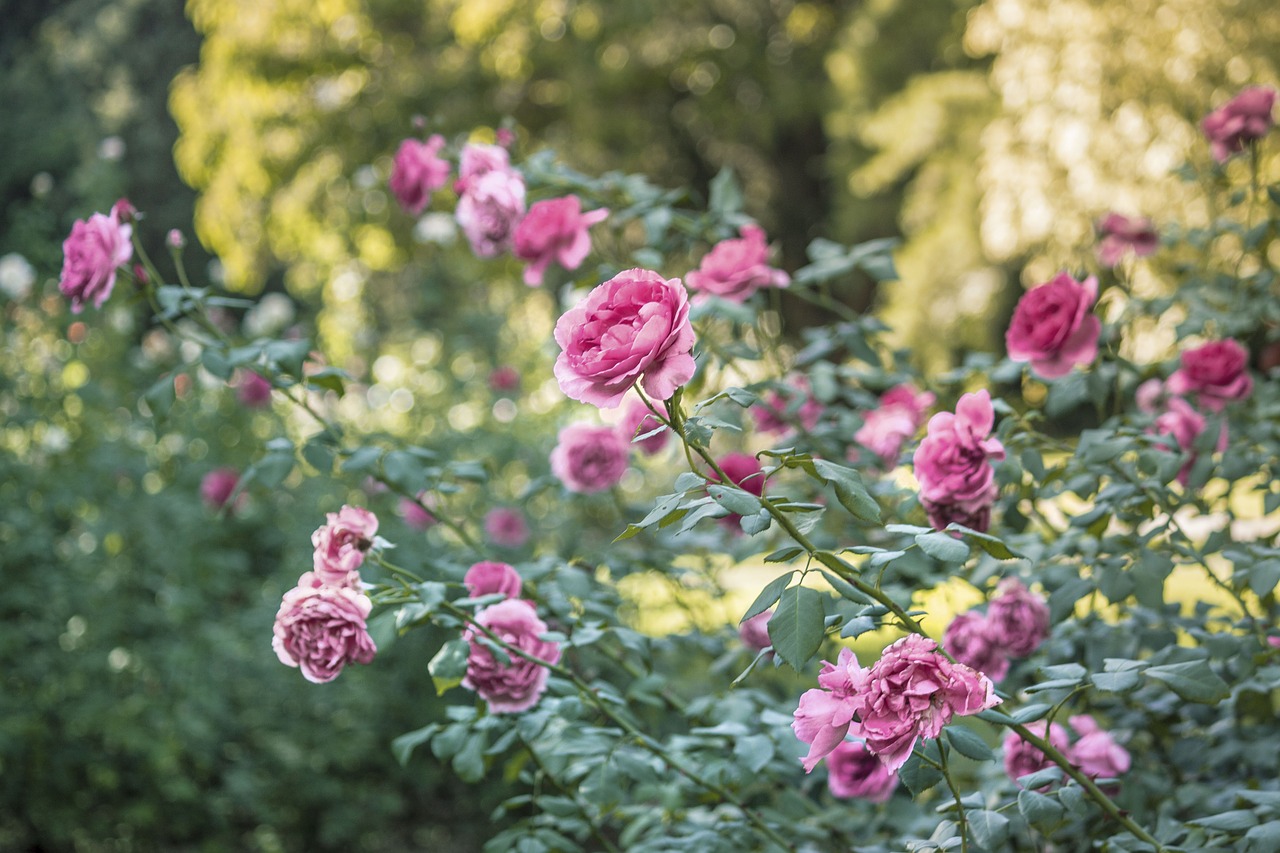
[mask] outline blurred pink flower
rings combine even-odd
[[[435,506],[435,496],[424,491],[417,494],[416,499],[402,498],[399,503],[399,513],[407,524],[412,528],[420,531],[428,529],[439,522],[429,510]]]
[[[211,470],[203,477],[200,487],[200,494],[206,505],[213,509],[221,509],[227,502],[234,492],[239,481],[239,472],[233,468],[224,467]]]
[[[256,372],[247,370],[242,370],[237,372],[234,382],[237,400],[244,406],[252,408],[267,406],[271,401],[273,387],[271,382]]]
[[[1130,754],[1115,741],[1109,732],[1103,730],[1091,716],[1080,715],[1069,717],[1069,724],[1079,737],[1068,753],[1071,762],[1087,775],[1094,778],[1115,778],[1128,771],[1131,765]]]
[[[511,171],[509,155],[506,149],[500,146],[480,143],[467,143],[463,148],[460,157],[459,177],[454,188],[460,195],[466,193],[474,180],[487,173],[496,171],[501,172]]]
[[[1097,298],[1097,280],[1092,275],[1080,283],[1064,271],[1048,282],[1037,286],[1026,292],[1017,304],[1006,335],[1006,345],[1010,360],[1029,362],[1034,373],[1046,380],[1066,376],[1075,365],[1086,365],[1093,362],[1097,354],[1097,342],[1101,329],[1101,321],[1090,312]]]
[[[300,581],[300,585],[285,594],[275,620],[272,646],[281,662],[291,667],[300,667],[305,678],[314,683],[325,683],[337,677],[345,665],[352,662],[369,664],[376,652],[376,647],[367,630],[367,620],[372,608],[371,599],[351,587],[314,586],[308,572]]]
[[[518,713],[532,708],[545,690],[549,672],[547,668],[513,652],[508,652],[510,663],[500,663],[490,650],[477,641],[482,631],[469,624],[462,637],[470,643],[467,671],[461,685],[476,692],[487,704],[490,713]],[[474,620],[509,645],[540,661],[550,664],[559,663],[562,648],[556,643],[539,639],[549,629],[537,615],[533,603],[520,599],[509,599],[479,611]]]
[[[525,184],[522,176],[514,170],[496,170],[480,174],[467,182],[467,188],[457,203],[454,216],[477,257],[493,257],[510,247],[515,229],[525,211]]]
[[[1002,680],[1008,672],[1009,666],[1008,654],[997,638],[991,624],[985,615],[974,609],[955,616],[947,628],[941,644],[958,662],[979,671],[995,682]]]
[[[879,407],[865,414],[863,424],[854,435],[855,441],[872,451],[886,465],[892,466],[897,462],[903,444],[917,432],[924,419],[925,412],[936,400],[935,394],[918,391],[914,386],[904,383],[891,388],[880,397]]]
[[[500,547],[519,548],[526,544],[531,534],[523,512],[513,508],[494,508],[485,515],[483,525],[486,535],[490,542]]]
[[[628,461],[628,443],[610,426],[596,426],[579,423],[565,427],[559,432],[557,445],[550,455],[551,472],[571,491],[581,493],[594,493],[607,490],[618,483],[627,469]]]
[[[502,393],[506,393],[518,390],[520,383],[520,374],[514,367],[507,365],[500,365],[491,371],[488,378],[488,383],[491,390]]]
[[[1205,431],[1207,424],[1206,418],[1180,397],[1172,397],[1167,402],[1167,409],[1156,418],[1150,432],[1171,437],[1178,449],[1190,452],[1191,456],[1177,474],[1177,480],[1185,486],[1188,481],[1189,475],[1196,458],[1194,447],[1197,438]],[[1218,452],[1224,452],[1229,442],[1227,425],[1224,420],[1219,433],[1217,447]]]
[[[494,593],[501,593],[512,599],[519,597],[522,587],[522,579],[513,566],[505,563],[490,561],[482,561],[471,566],[466,573],[463,581],[470,597],[477,597]]]
[[[808,378],[801,374],[795,374],[782,379],[787,390],[770,389],[751,410],[758,430],[765,433],[788,434],[794,430],[793,422],[798,422],[807,433],[815,429],[824,411],[824,405],[813,395]]]
[[[739,626],[739,635],[742,642],[749,648],[756,651],[760,651],[772,645],[772,640],[768,633],[767,626],[774,612],[771,608],[741,622]]]
[[[1221,163],[1229,159],[1232,155],[1243,151],[1249,142],[1260,139],[1268,133],[1273,125],[1272,112],[1277,96],[1276,90],[1265,86],[1247,87],[1225,104],[1207,115],[1201,122],[1201,128],[1210,145],[1214,159]]]
[[[686,280],[690,288],[703,294],[712,295],[740,304],[761,287],[785,287],[791,282],[788,273],[768,266],[768,247],[763,229],[755,225],[745,225],[740,229],[741,239],[727,239],[718,243],[704,256],[698,269],[688,273]]]
[[[1167,387],[1169,393],[1177,395],[1193,394],[1202,406],[1211,411],[1220,411],[1229,403],[1247,399],[1253,391],[1253,381],[1248,372],[1248,351],[1234,339],[1223,339],[1185,350],[1180,355],[1180,367],[1168,378]]]
[[[1031,592],[1017,578],[1007,578],[997,586],[996,595],[988,605],[987,618],[995,641],[1012,657],[1022,658],[1031,655],[1048,636],[1050,627],[1050,611],[1043,598]]]
[[[567,271],[576,270],[590,252],[591,244],[588,229],[606,218],[609,212],[603,208],[582,214],[580,199],[574,195],[535,202],[514,230],[514,253],[517,258],[527,261],[523,276],[524,282],[531,286],[540,285],[547,267],[553,260]]]
[[[896,773],[892,772],[861,742],[841,741],[827,757],[828,777],[828,787],[833,796],[840,798],[853,798],[864,799],[874,803],[882,803],[888,800],[897,786],[898,780]]]
[[[1100,263],[1111,268],[1116,265],[1127,251],[1132,251],[1135,256],[1140,257],[1151,255],[1159,248],[1159,238],[1151,220],[1144,217],[1130,218],[1115,212],[1110,212],[1102,219],[1097,228],[1100,238],[1097,248],[1097,253]]]
[[[1003,743],[1003,763],[1006,774],[1015,782],[1021,777],[1035,773],[1055,765],[1041,750],[1012,731],[1006,734]],[[1042,720],[1027,724],[1027,728],[1034,734],[1047,740],[1051,746],[1065,754],[1069,753],[1070,745],[1066,730],[1056,723],[1048,727],[1048,734],[1046,738],[1046,722]]]
[[[447,185],[451,168],[449,162],[438,155],[445,144],[445,139],[436,133],[424,141],[410,138],[402,141],[395,155],[389,181],[389,188],[403,209],[414,215],[420,214],[426,207],[433,192]]]
[[[117,268],[128,263],[132,255],[132,226],[121,222],[114,207],[110,215],[95,213],[87,220],[76,220],[69,235],[63,242],[64,259],[59,284],[60,292],[70,299],[72,313],[80,313],[86,303],[92,302],[95,308],[100,308],[113,291]]]

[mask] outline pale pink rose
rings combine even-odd
[[[353,585],[359,581],[358,574],[353,578],[351,574],[358,570],[372,544],[378,528],[378,521],[375,515],[366,509],[344,505],[339,512],[326,514],[326,524],[314,531],[311,540],[314,548],[313,571],[323,582],[335,585]]]
[[[1041,771],[1055,765],[1041,750],[1024,739],[1014,731],[1006,734],[1003,743],[1003,762],[1005,771],[1011,780],[1016,782],[1020,777]],[[1065,754],[1069,753],[1070,745],[1067,732],[1063,727],[1055,723],[1048,727],[1048,734],[1046,738],[1046,724],[1044,720],[1027,724],[1027,728],[1034,734],[1048,741],[1051,746]],[[1047,786],[1039,790],[1045,790]]]
[[[238,371],[234,382],[237,400],[243,405],[250,408],[256,408],[268,405],[271,400],[273,387],[271,382],[253,370]]]
[[[418,530],[426,530],[438,523],[437,519],[429,510],[435,507],[436,500],[434,495],[424,491],[417,494],[416,499],[402,498],[398,504],[399,513],[407,524],[412,528]]]
[[[1066,376],[1075,365],[1086,365],[1093,362],[1097,354],[1097,342],[1101,329],[1101,321],[1090,312],[1097,298],[1097,280],[1092,275],[1080,283],[1063,271],[1050,281],[1028,290],[1018,302],[1006,334],[1006,344],[1009,358],[1014,361],[1029,362],[1034,373],[1047,380]]]
[[[1043,598],[1029,591],[1017,578],[1007,578],[997,586],[996,595],[988,606],[987,619],[995,639],[1011,657],[1028,657],[1036,650],[1049,634],[1050,624],[1050,611]]]
[[[1008,672],[1009,666],[1008,653],[998,640],[990,622],[984,614],[974,610],[970,610],[955,617],[947,628],[941,644],[958,662],[979,671],[995,682],[1002,680]]]
[[[657,272],[631,268],[593,289],[583,300],[560,317],[553,333],[562,350],[553,369],[562,391],[571,399],[605,408],[615,408],[637,380],[652,399],[665,400],[692,377],[695,367],[691,352],[695,337],[689,318],[687,295],[679,279],[664,280]]]
[[[1069,724],[1079,737],[1068,753],[1071,762],[1087,775],[1094,778],[1115,778],[1127,772],[1131,765],[1130,754],[1114,740],[1110,733],[1103,730],[1091,716],[1080,715],[1069,717]]]
[[[519,597],[522,587],[522,579],[513,566],[505,563],[490,561],[482,561],[471,566],[466,573],[463,581],[471,597],[477,597],[494,593],[501,593],[512,599]]]
[[[523,177],[516,171],[489,171],[476,177],[468,183],[467,188],[457,203],[455,217],[477,257],[494,257],[510,246],[515,228],[525,211],[525,187]]]
[[[1150,432],[1171,437],[1178,448],[1184,451],[1191,452],[1191,456],[1176,476],[1179,483],[1186,485],[1192,467],[1195,461],[1194,445],[1198,437],[1205,431],[1207,424],[1206,419],[1181,397],[1172,397],[1167,402],[1167,409],[1156,418]],[[1217,451],[1224,452],[1229,442],[1227,425],[1224,421],[1221,426],[1218,439]]]
[[[896,773],[889,771],[879,759],[862,742],[842,741],[827,757],[829,791],[836,797],[864,799],[874,803],[882,803],[888,800],[897,786],[898,780]]]
[[[325,683],[337,677],[345,665],[352,662],[368,664],[376,654],[376,647],[367,630],[367,619],[373,606],[369,597],[349,587],[315,586],[308,572],[300,581],[300,585],[285,594],[274,624],[273,648],[281,662],[291,667],[300,667],[305,678],[314,683]]]
[[[170,249],[177,250],[184,248],[185,244],[185,238],[182,232],[178,229],[174,228],[169,230],[166,235],[166,244]]]
[[[762,433],[787,434],[793,431],[796,421],[807,432],[814,430],[818,423],[824,410],[822,403],[813,395],[809,381],[805,376],[798,374],[786,377],[783,381],[786,390],[771,389],[751,411],[755,419],[757,428]]]
[[[591,243],[588,231],[589,227],[603,221],[608,215],[608,210],[603,208],[582,214],[580,200],[575,194],[564,197],[535,202],[516,228],[514,235],[514,253],[517,258],[527,261],[523,276],[524,282],[531,286],[540,285],[547,267],[553,260],[567,271],[577,270],[590,251]]]
[[[1177,395],[1195,394],[1198,403],[1210,411],[1220,411],[1229,403],[1247,399],[1253,391],[1253,381],[1248,372],[1248,351],[1234,339],[1225,339],[1182,351],[1180,358],[1180,367],[1169,378],[1167,385],[1169,393]]]
[[[824,660],[817,680],[819,687],[805,692],[800,698],[791,726],[800,741],[810,745],[809,753],[800,761],[806,772],[811,772],[817,764],[842,742],[849,731],[857,709],[856,696],[867,676],[867,670],[863,669],[850,649],[842,648],[835,665]]]
[[[1139,411],[1150,414],[1156,412],[1165,398],[1166,390],[1163,381],[1157,378],[1152,378],[1141,383],[1135,391],[1135,401]]]
[[[688,273],[686,280],[690,288],[702,294],[713,295],[740,304],[759,289],[766,287],[785,287],[791,282],[788,273],[768,266],[768,248],[763,230],[755,225],[745,225],[740,229],[741,239],[727,239],[718,243],[704,256],[698,269]]]
[[[468,143],[463,148],[460,156],[459,177],[454,188],[460,195],[466,193],[475,180],[481,176],[490,172],[511,172],[509,155],[506,149],[501,146],[478,143]]]
[[[775,611],[769,609],[741,622],[739,626],[739,635],[742,642],[750,649],[758,651],[768,648],[772,645],[772,640],[769,636],[767,626]]]
[[[58,289],[70,299],[72,313],[79,314],[87,302],[99,309],[112,292],[116,279],[116,269],[128,263],[132,255],[132,226],[121,222],[114,207],[110,215],[95,213],[87,220],[75,220],[70,234],[63,242],[64,261]]]
[[[523,513],[513,508],[495,508],[486,513],[483,523],[485,533],[490,542],[500,547],[511,548],[519,548],[526,544],[530,535],[528,524]]]
[[[1280,648],[1280,636],[1273,635],[1267,637],[1267,643],[1271,646]]]
[[[941,522],[965,519],[974,523],[974,529],[985,529],[991,506],[998,492],[990,459],[1003,459],[1005,451],[999,440],[990,436],[994,423],[994,412],[988,392],[984,390],[963,395],[957,403],[956,413],[939,412],[930,419],[926,435],[915,451],[913,461],[915,476],[920,485],[920,499],[935,527],[945,528]]]
[[[618,483],[627,469],[628,461],[628,444],[614,428],[579,423],[565,427],[559,432],[557,445],[549,456],[552,473],[571,491],[581,493],[594,493],[607,490]]]
[[[496,659],[490,650],[478,642],[481,631],[469,624],[462,637],[470,643],[467,671],[461,685],[474,691],[486,702],[490,713],[518,713],[532,708],[545,690],[549,672],[546,667],[508,650],[511,663],[505,664]],[[554,665],[560,661],[561,649],[557,643],[538,639],[549,629],[537,615],[533,603],[520,599],[509,599],[479,611],[475,621],[500,638],[505,643],[540,661]]]
[[[489,374],[488,383],[491,390],[501,393],[508,393],[519,389],[520,383],[520,374],[515,368],[508,365],[503,365],[493,369]]]
[[[439,153],[445,145],[445,138],[435,133],[424,142],[416,139],[406,139],[402,141],[395,155],[389,181],[389,188],[403,209],[414,215],[420,214],[426,207],[433,192],[444,187],[448,183],[451,167],[448,161],[440,157]]]
[[[239,481],[239,472],[232,468],[225,467],[215,469],[207,473],[201,481],[200,490],[201,497],[207,506],[215,510],[224,507],[234,492]]]
[[[1214,159],[1221,163],[1226,161],[1234,154],[1244,151],[1248,143],[1263,138],[1273,126],[1272,112],[1277,96],[1276,90],[1262,86],[1253,86],[1243,90],[1227,103],[1210,113],[1202,120],[1201,127],[1206,138],[1210,143]]]
[[[765,480],[760,462],[753,455],[735,452],[727,454],[716,461],[718,465],[732,483],[745,491],[758,497],[763,494]],[[742,517],[734,512],[720,519],[722,526],[738,529]],[[713,472],[710,477],[711,482],[720,482],[719,476]]]
[[[872,451],[886,466],[895,464],[901,452],[902,445],[915,434],[924,420],[925,411],[937,400],[933,393],[919,391],[909,384],[900,384],[886,391],[880,398],[879,407],[867,413],[861,426],[854,436],[855,441]]]
[[[1144,217],[1130,218],[1115,212],[1106,214],[1097,227],[1100,238],[1097,248],[1097,254],[1100,262],[1107,267],[1114,267],[1129,250],[1138,257],[1152,255],[1159,247],[1159,238],[1151,220]]]
[[[636,446],[647,455],[656,454],[665,447],[671,435],[670,430],[663,425],[643,401],[637,398],[629,398],[618,426],[618,431],[630,445]],[[664,402],[659,401],[654,404],[658,410],[667,413]],[[635,440],[640,436],[649,436],[640,440]]]

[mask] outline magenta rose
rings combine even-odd
[[[532,286],[540,285],[546,268],[553,260],[566,270],[577,270],[590,251],[591,245],[588,228],[602,221],[608,216],[608,210],[603,208],[582,214],[580,199],[575,194],[564,197],[535,202],[516,228],[514,235],[514,255],[527,263],[523,276],[525,284]]]
[[[466,573],[463,581],[471,597],[477,597],[494,593],[501,593],[512,599],[519,597],[522,587],[522,579],[513,566],[505,563],[489,561],[482,561],[471,566]]]
[[[445,139],[436,133],[424,142],[416,139],[405,139],[400,145],[395,155],[389,181],[390,190],[404,210],[415,215],[419,214],[425,209],[433,192],[445,186],[448,182],[451,167],[448,161],[439,156],[439,152],[445,145]]]
[[[995,682],[1002,680],[1008,672],[1009,666],[1008,654],[997,638],[987,617],[978,611],[971,610],[955,617],[947,628],[941,644],[958,662],[979,671]]]
[[[727,239],[718,243],[704,256],[698,269],[690,272],[686,277],[689,287],[702,294],[713,295],[740,304],[759,289],[766,287],[785,287],[791,282],[786,272],[768,266],[768,248],[763,230],[755,225],[745,225],[740,229],[741,239]]]
[[[522,512],[513,508],[495,508],[486,514],[483,523],[485,533],[490,542],[501,547],[510,548],[519,548],[526,544],[530,535],[528,524]]]
[[[247,370],[238,372],[235,380],[236,396],[238,401],[243,405],[250,408],[258,408],[268,405],[271,400],[273,387],[271,382],[256,372]]]
[[[1209,114],[1202,120],[1201,127],[1206,138],[1210,143],[1213,156],[1219,163],[1227,161],[1233,154],[1244,151],[1248,143],[1260,139],[1266,135],[1273,125],[1272,112],[1277,96],[1276,90],[1268,87],[1257,86],[1244,89],[1231,100]]]
[[[827,756],[828,778],[828,787],[833,796],[845,799],[854,798],[867,800],[874,803],[882,803],[888,800],[899,783],[897,775],[887,769],[879,759],[861,742],[843,741]]]
[[[1055,765],[1041,750],[1024,739],[1015,732],[1009,732],[1005,737],[1003,743],[1003,762],[1005,771],[1011,780],[1016,781],[1021,777],[1036,773]],[[1048,734],[1046,738],[1046,724],[1044,720],[1027,724],[1027,728],[1034,734],[1048,741],[1050,745],[1062,753],[1067,754],[1070,746],[1066,729],[1055,723],[1048,727]]]
[[[455,218],[477,257],[494,257],[510,246],[515,228],[525,211],[525,186],[523,178],[517,171],[487,171],[469,182],[456,207]]]
[[[239,481],[239,472],[232,468],[223,467],[208,472],[202,479],[200,487],[201,498],[207,506],[215,510],[224,507],[235,491]]]
[[[800,741],[810,745],[809,753],[800,760],[807,774],[812,771],[816,765],[843,741],[853,722],[857,707],[856,696],[866,678],[867,671],[863,669],[850,649],[842,647],[835,665],[824,660],[817,679],[819,687],[805,692],[800,698],[791,726]]]
[[[1247,399],[1253,391],[1253,381],[1248,372],[1248,351],[1234,339],[1223,339],[1183,351],[1180,358],[1180,367],[1168,378],[1167,389],[1170,394],[1181,395],[1194,394],[1201,405],[1212,411],[1221,411],[1228,403]]]
[[[924,414],[937,398],[931,392],[921,392],[909,384],[900,384],[886,391],[880,398],[879,407],[867,413],[861,426],[854,436],[855,441],[872,451],[884,465],[892,465],[896,463],[904,443],[915,434],[924,420]]]
[[[1205,431],[1207,424],[1206,418],[1180,397],[1172,397],[1167,402],[1167,409],[1156,418],[1151,430],[1154,434],[1169,436],[1178,448],[1191,454],[1190,458],[1177,474],[1177,480],[1185,486],[1188,481],[1190,471],[1196,459],[1194,448],[1197,439]],[[1219,452],[1225,451],[1229,440],[1227,425],[1224,421],[1221,426],[1217,446]]]
[[[768,624],[773,615],[774,610],[767,610],[741,622],[739,626],[739,636],[744,645],[753,650],[758,651],[768,648],[773,644],[768,632]]]
[[[1029,591],[1017,578],[1004,579],[997,587],[996,594],[988,606],[987,619],[996,642],[1012,657],[1026,657],[1033,653],[1048,636],[1050,625],[1050,611],[1044,599]]]
[[[365,556],[372,544],[378,528],[378,521],[375,515],[366,509],[344,505],[338,513],[327,513],[326,524],[314,531],[311,540],[314,548],[313,569],[316,576],[328,584],[353,586],[358,584],[358,575],[353,576],[363,562]]]
[[[1131,765],[1130,754],[1114,740],[1110,733],[1103,730],[1093,718],[1087,715],[1069,717],[1069,724],[1079,737],[1069,750],[1068,757],[1083,773],[1094,778],[1116,778],[1129,770]]]
[[[273,648],[282,662],[293,667],[300,667],[305,678],[315,683],[324,683],[335,679],[348,662],[369,663],[376,653],[376,647],[367,630],[367,619],[372,607],[371,599],[350,587],[314,586],[306,574],[298,586],[285,594],[274,624]]]
[[[994,425],[994,412],[988,392],[984,390],[963,395],[958,402],[955,414],[940,411],[930,419],[926,435],[917,448],[913,458],[915,476],[920,485],[920,498],[935,527],[944,528],[943,522],[966,520],[975,522],[974,529],[985,529],[991,505],[998,493],[990,460],[1004,458],[1004,446],[990,434]]]
[[[792,375],[783,380],[787,390],[770,390],[752,410],[758,431],[767,433],[789,434],[797,422],[806,431],[812,431],[817,425],[824,410],[822,403],[813,395],[808,379],[802,375]]]
[[[1037,286],[1026,292],[1017,304],[1006,335],[1006,343],[1009,359],[1029,362],[1033,371],[1042,378],[1052,379],[1064,376],[1076,365],[1091,364],[1097,355],[1097,342],[1101,329],[1100,319],[1090,313],[1097,297],[1097,280],[1092,275],[1080,283],[1064,271],[1048,282]]]
[[[517,713],[532,708],[546,688],[548,668],[509,650],[510,664],[505,664],[496,659],[490,650],[476,640],[483,632],[469,624],[462,637],[470,643],[466,674],[462,682],[463,686],[476,692],[487,704],[490,713]],[[537,615],[533,604],[523,599],[508,599],[478,612],[475,621],[501,639],[504,643],[546,664],[557,664],[561,656],[561,648],[557,643],[538,639],[549,629]]]
[[[1105,266],[1112,267],[1117,265],[1126,252],[1131,252],[1138,257],[1151,255],[1158,249],[1159,237],[1150,219],[1143,217],[1130,218],[1118,213],[1113,212],[1107,214],[1097,226],[1100,239],[1097,249],[1098,260]]]
[[[666,446],[671,434],[670,430],[663,425],[643,401],[637,398],[633,398],[628,401],[618,425],[618,431],[628,443],[639,448],[645,455],[652,455],[660,451]],[[659,401],[654,405],[661,411],[666,412],[665,404]],[[648,436],[642,439],[639,436]]]
[[[652,399],[665,400],[693,376],[695,366],[691,351],[694,341],[686,293],[679,279],[664,280],[657,272],[631,268],[593,289],[581,302],[560,317],[553,333],[562,350],[553,369],[562,391],[571,399],[605,408],[615,408],[637,380]]]
[[[557,445],[549,456],[552,473],[571,491],[581,493],[594,493],[607,490],[618,483],[627,469],[628,461],[628,445],[615,429],[607,426],[596,426],[578,423],[565,427],[559,432]]]
[[[75,220],[70,234],[63,242],[64,260],[59,285],[60,292],[70,299],[72,313],[80,313],[87,302],[99,309],[112,292],[116,279],[116,270],[127,263],[132,255],[132,225],[121,223],[117,209],[113,208],[110,215],[95,213],[87,220]]]

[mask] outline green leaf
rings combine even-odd
[[[995,850],[1009,838],[1009,819],[999,812],[984,809],[969,811],[966,815],[969,831],[975,843],[988,850]]]
[[[1051,831],[1064,817],[1064,807],[1054,799],[1031,790],[1021,790],[1018,795],[1018,808],[1027,821],[1043,831]]]
[[[166,417],[176,399],[175,376],[170,374],[156,381],[143,395],[154,418],[159,421]]]
[[[432,723],[423,728],[398,736],[392,741],[391,749],[398,763],[402,766],[406,766],[414,748],[430,740],[440,729],[440,724]]]
[[[252,467],[255,478],[262,487],[269,490],[277,488],[289,475],[292,471],[296,461],[292,452],[273,451],[260,458]]]
[[[484,765],[483,756],[486,740],[484,733],[478,732],[471,735],[460,750],[454,756],[451,763],[454,770],[462,781],[470,783],[478,782],[484,776]]]
[[[428,664],[428,671],[431,676],[438,696],[460,684],[466,673],[470,647],[468,641],[461,639],[454,639],[444,644]]]
[[[311,342],[308,338],[288,341],[278,340],[272,341],[265,346],[264,353],[268,359],[276,364],[280,371],[296,377],[302,378],[303,364],[311,350]]]
[[[743,205],[743,194],[734,172],[730,167],[724,167],[710,182],[709,210],[723,220],[734,214],[741,212]]]
[[[840,636],[843,638],[856,638],[862,634],[876,629],[877,623],[873,617],[863,615],[851,618],[842,627]]]
[[[797,546],[776,550],[763,558],[763,562],[787,562],[794,559],[804,553],[804,549]]]
[[[810,587],[794,586],[782,590],[775,613],[768,623],[768,632],[776,653],[796,670],[801,670],[818,650],[825,635],[824,628],[825,613],[824,596]]]
[[[744,532],[749,536],[753,536],[768,529],[772,522],[772,517],[768,511],[762,508],[754,514],[750,515],[743,515],[740,520],[739,525]]]
[[[302,447],[302,456],[312,467],[322,474],[326,474],[332,471],[334,460],[334,450],[329,445],[312,440]]]
[[[990,555],[1000,560],[1017,559],[1024,556],[1013,551],[999,538],[989,534],[977,531],[956,523],[950,523],[946,529],[948,531],[956,531],[962,533],[965,539],[972,541]]]
[[[773,740],[768,735],[759,734],[740,737],[735,740],[734,755],[754,773],[759,773],[772,759],[775,753],[775,746]]]
[[[230,378],[234,369],[221,350],[213,348],[206,348],[201,355],[201,361],[204,368],[211,374],[225,381]]]
[[[994,753],[985,741],[978,735],[968,728],[958,725],[949,725],[944,730],[948,741],[955,750],[966,757],[979,761],[994,760]]]
[[[1239,832],[1256,826],[1258,822],[1256,814],[1251,810],[1240,809],[1223,812],[1215,815],[1189,820],[1188,823],[1212,830],[1226,832]]]
[[[827,581],[844,599],[862,604],[870,603],[871,599],[842,578],[835,574],[824,570],[819,570]]]
[[[880,506],[870,494],[857,471],[851,468],[821,459],[813,459],[813,468],[817,476],[833,486],[838,500],[855,518],[872,523],[880,522]]]
[[[962,563],[967,559],[970,553],[969,547],[962,541],[955,538],[949,534],[940,532],[931,532],[917,535],[915,539],[916,544],[928,555],[943,562]]]
[[[915,798],[942,780],[942,774],[934,767],[922,761],[919,755],[913,753],[899,770],[898,777]]]
[[[1145,675],[1164,683],[1181,698],[1187,701],[1206,704],[1216,704],[1229,696],[1230,689],[1226,682],[1213,671],[1205,660],[1197,660],[1149,667],[1143,671]]]
[[[345,392],[345,381],[349,380],[349,376],[342,369],[329,366],[308,375],[307,380],[308,387],[333,391],[341,398]]]
[[[1018,777],[1017,781],[1019,785],[1025,789],[1032,790],[1056,783],[1062,780],[1064,776],[1063,770],[1056,766],[1051,766],[1044,769]]]
[[[787,586],[795,572],[789,571],[774,579],[763,588],[746,612],[740,621],[745,621],[767,610],[777,602],[782,592]]]
[[[1094,686],[1101,690],[1111,692],[1126,692],[1135,688],[1140,682],[1139,672],[1134,670],[1127,671],[1095,673],[1090,676],[1090,680]]]
[[[1246,846],[1246,853],[1272,853],[1272,851],[1280,850],[1280,820],[1273,820],[1252,828],[1245,834]]]

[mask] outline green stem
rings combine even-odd
[[[959,791],[949,772],[946,747],[939,741],[939,761],[936,765],[941,773],[956,803],[957,813],[957,825],[961,840],[961,853],[968,853],[968,830],[967,819]]]
[[[572,791],[549,771],[530,742],[521,736],[520,741],[527,751],[531,759],[541,775],[545,778],[558,790],[573,802],[584,820],[605,849],[611,853],[620,853],[619,848],[604,834],[602,829],[592,817],[589,807],[581,800],[576,791]]]

